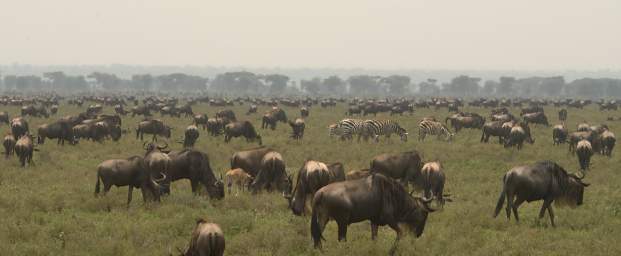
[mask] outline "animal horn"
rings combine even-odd
[[[580,171],[576,173],[575,176],[578,180],[582,180],[585,176],[584,172],[582,171]]]
[[[164,146],[159,146],[158,144],[157,148],[161,150],[162,149],[164,149],[168,147],[168,143],[166,142],[164,142]]]
[[[160,172],[160,173],[162,177],[160,178],[155,180],[156,183],[162,182],[162,181],[166,180],[167,176],[162,172]]]
[[[146,150],[147,149],[147,145],[148,141],[145,141],[143,144],[143,149]]]

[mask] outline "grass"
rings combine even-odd
[[[143,204],[139,190],[134,192],[134,200],[129,210],[125,207],[127,188],[113,188],[106,198],[94,198],[95,168],[102,160],[143,154],[142,144],[133,134],[127,134],[118,142],[107,141],[103,144],[83,142],[76,146],[59,146],[52,140],[47,141],[34,156],[34,165],[21,169],[16,158],[0,159],[0,255],[166,255],[186,246],[197,218],[202,217],[221,225],[225,233],[228,255],[386,255],[396,236],[388,227],[381,227],[377,241],[370,241],[370,225],[366,222],[351,225],[348,231],[348,242],[337,243],[336,224],[331,221],[326,228],[323,253],[313,249],[309,229],[309,217],[295,217],[287,208],[286,200],[276,193],[227,195],[223,202],[192,196],[188,181],[180,181],[173,184],[171,196],[164,197],[160,204]],[[430,137],[422,143],[416,139],[418,121],[424,116],[433,115],[441,119],[449,114],[444,110],[417,110],[414,115],[392,116],[380,113],[375,119],[396,119],[410,132],[409,142],[403,144],[396,135],[389,142],[382,138],[379,144],[372,143],[342,142],[328,138],[327,125],[343,118],[347,106],[339,105],[335,108],[313,107],[306,121],[306,133],[303,141],[293,141],[288,138],[290,127],[280,123],[275,131],[260,129],[260,115],[245,116],[247,105],[233,107],[239,119],[250,119],[263,137],[264,143],[283,154],[289,172],[296,172],[305,160],[311,158],[328,163],[338,161],[344,163],[346,170],[366,168],[372,157],[381,153],[418,149],[426,161],[438,159],[443,163],[447,177],[446,192],[451,193],[454,201],[447,204],[444,210],[430,215],[424,234],[418,239],[409,236],[401,241],[397,254],[406,255],[620,255],[619,234],[621,230],[621,196],[619,168],[621,163],[616,151],[611,159],[596,154],[592,161],[593,166],[586,179],[592,185],[586,189],[584,205],[575,209],[555,208],[557,227],[552,228],[547,217],[539,223],[537,215],[542,202],[524,204],[520,209],[521,223],[509,222],[503,217],[491,218],[501,187],[501,176],[511,167],[546,159],[554,160],[572,172],[578,169],[577,157],[568,154],[566,146],[552,146],[551,127],[537,126],[532,128],[535,144],[526,144],[522,150],[505,149],[492,138],[488,144],[480,143],[480,130],[462,130],[451,144]],[[257,146],[239,138],[226,145],[221,137],[210,137],[202,131],[196,147],[210,154],[212,168],[219,174],[228,170],[230,156],[236,151]],[[607,116],[619,113],[602,113],[591,106],[583,110],[569,109],[568,128],[574,130],[578,122],[586,120],[592,124],[607,123],[612,131],[620,131],[618,123],[605,121]],[[174,127],[172,142],[180,141],[184,130],[191,120],[165,117],[164,121]],[[33,134],[38,125],[56,120],[61,116],[47,118],[28,118]],[[133,131],[140,118],[124,117],[122,127]],[[220,108],[198,105],[193,110],[213,116]],[[75,114],[81,110],[72,106],[62,105],[59,110],[60,115]],[[284,107],[290,119],[299,116],[299,109]],[[549,120],[556,120],[557,108],[546,107]],[[12,116],[18,115],[19,107],[3,107]],[[467,108],[463,110],[489,115],[487,109]],[[8,126],[1,125],[0,134],[7,134]],[[171,143],[173,149],[181,149],[181,143]],[[113,113],[112,108],[106,107],[104,112]],[[268,107],[259,107],[260,114]]]

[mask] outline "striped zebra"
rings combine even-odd
[[[344,119],[340,121],[335,125],[331,125],[329,129],[331,136],[339,134],[342,140],[349,139],[347,140],[352,140],[354,135],[358,135],[358,139],[359,141],[362,134],[363,130],[363,125],[364,121],[357,119]]]
[[[419,141],[423,141],[427,134],[432,135],[437,135],[439,140],[443,135],[445,137],[447,141],[451,141],[454,135],[445,125],[439,122],[430,120],[424,120],[419,123]]]
[[[365,137],[365,141],[370,135],[376,142],[379,142],[379,136],[384,135],[388,138],[394,133],[398,134],[403,142],[407,142],[407,131],[403,128],[396,122],[392,120],[367,120],[363,122],[364,131],[363,136]]]

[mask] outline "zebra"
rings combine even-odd
[[[395,133],[399,135],[402,141],[406,142],[408,133],[405,129],[401,127],[398,123],[392,120],[366,120],[363,124],[364,133],[365,141],[368,136],[372,136],[375,141],[379,143],[379,135],[385,135],[388,139],[391,134]]]
[[[451,141],[454,135],[445,125],[439,122],[435,121],[428,120],[424,120],[419,123],[419,141],[423,141],[425,137],[427,134],[432,135],[437,135],[440,140],[441,136],[445,136],[447,141]]]
[[[341,141],[347,139],[352,140],[354,134],[358,134],[358,142],[363,131],[363,125],[364,121],[357,119],[344,119],[340,121],[335,125],[331,125],[329,128],[330,136],[334,136],[335,135],[340,134]]]

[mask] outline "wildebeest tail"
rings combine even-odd
[[[314,204],[313,207],[312,211],[311,226],[311,235],[314,242],[315,247],[319,247],[322,239],[325,240],[322,235],[321,229],[318,220],[318,212],[316,208],[316,204]]]
[[[506,188],[505,183],[506,185],[506,173],[503,177],[503,187],[500,193],[499,197],[494,213],[493,217],[495,218],[498,215],[504,204],[506,195]]]
[[[95,189],[95,195],[99,194],[100,190],[100,176],[101,175],[97,174],[96,179],[97,179]]]

